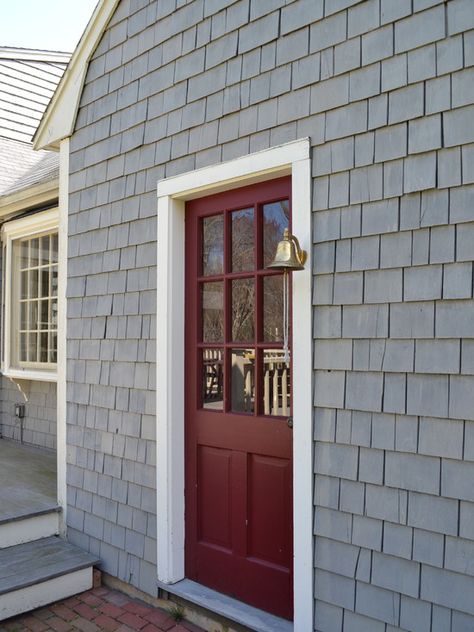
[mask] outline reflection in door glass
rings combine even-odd
[[[251,270],[254,268],[254,212],[252,208],[232,212],[232,271],[237,272]]]
[[[276,276],[265,276],[263,279],[263,340],[267,342],[281,342],[283,339],[283,275]]]
[[[237,341],[254,341],[254,279],[239,279],[232,281],[232,340]]]
[[[202,272],[204,276],[220,274],[223,272],[224,251],[224,219],[222,214],[214,216],[203,218],[202,223]]]
[[[250,413],[254,413],[254,395],[255,373],[255,353],[253,349],[232,349],[231,356],[231,408],[233,412]]]
[[[223,359],[224,357],[222,349],[211,348],[202,350],[202,405],[204,409],[219,410],[223,410]]]
[[[263,353],[263,412],[265,415],[286,416],[291,414],[290,389],[290,367],[289,363],[284,362],[283,354],[283,350],[267,349]]]
[[[223,290],[223,281],[202,283],[202,325],[203,329],[202,333],[204,342],[222,342],[224,338],[224,312],[223,307],[224,303]]]
[[[270,264],[274,258],[278,242],[282,239],[285,228],[289,228],[289,200],[281,200],[283,201],[263,205],[263,263],[264,267]]]

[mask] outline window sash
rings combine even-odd
[[[58,264],[58,231],[49,231],[32,235],[26,235],[12,240],[12,289],[10,355],[12,367],[54,370],[57,364],[57,313],[58,307],[57,286]]]

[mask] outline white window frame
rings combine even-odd
[[[312,409],[311,250],[311,164],[309,139],[303,139],[212,166],[162,180],[158,184],[157,293],[157,401],[157,426],[156,439],[157,459],[157,573],[159,582],[172,584],[184,579],[184,535],[185,531],[184,464],[184,299],[185,291],[184,272],[185,204],[188,200],[287,175],[292,175],[292,229],[309,256],[304,269],[295,274],[292,282],[293,322],[298,323],[298,334],[293,341],[293,457],[294,589],[294,631],[313,630],[313,465]]]
[[[7,222],[2,227],[2,235],[4,263],[3,286],[3,303],[4,307],[3,322],[3,341],[2,374],[12,379],[37,380],[52,382],[57,381],[57,369],[49,363],[45,368],[20,367],[15,365],[12,357],[11,348],[14,333],[13,329],[14,325],[12,315],[15,297],[13,284],[15,276],[13,266],[13,242],[19,239],[28,238],[58,230],[59,222],[59,214],[58,209],[54,208]]]

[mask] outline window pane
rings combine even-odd
[[[51,300],[51,318],[50,327],[54,329],[58,328],[57,327],[57,315],[58,309],[57,300]]]
[[[269,342],[278,342],[283,340],[283,275],[276,276],[263,277],[263,340]]]
[[[29,273],[29,298],[37,298],[38,296],[38,269],[34,269],[36,270],[30,270]]]
[[[224,217],[222,214],[202,219],[202,263],[203,275],[207,276],[219,274],[223,273],[224,253]]]
[[[239,279],[232,281],[232,340],[237,341],[254,341],[254,279]]]
[[[46,332],[42,332],[39,336],[39,361],[42,362],[47,362],[48,360],[48,333]]]
[[[37,334],[35,333],[29,333],[28,336],[28,361],[31,362],[36,362],[37,360]]]
[[[212,282],[202,284],[202,306],[203,342],[222,342],[224,339],[224,298],[223,294],[224,286],[223,282]]]
[[[29,242],[27,241],[23,241],[22,243],[21,241],[20,253],[21,251],[20,258],[20,269],[24,269],[28,267],[28,258]]]
[[[45,297],[49,296],[49,268],[45,268],[47,269],[41,269],[40,272],[41,285],[40,294],[41,297]]]
[[[58,286],[58,272],[57,265],[51,267],[51,295],[53,296],[57,296]]]
[[[28,303],[23,301],[20,305],[20,329],[24,330],[27,329],[27,315]]]
[[[49,248],[50,236],[48,235],[40,238],[40,265],[49,265]]]
[[[290,365],[284,361],[282,350],[266,349],[263,353],[263,397],[262,408],[265,415],[287,416],[291,414],[290,395]]]
[[[29,335],[25,333],[21,333],[20,336],[20,346],[19,355],[20,361],[27,361],[27,335]]]
[[[56,363],[57,361],[57,336],[56,332],[50,332],[49,337],[49,362]]]
[[[254,409],[254,385],[255,381],[254,376],[255,354],[253,349],[232,349],[231,356],[231,408],[233,412],[248,413],[253,413]]]
[[[253,208],[241,210],[232,212],[232,271],[237,272],[251,270],[254,268],[254,212]]]
[[[39,262],[39,240],[40,239],[37,238],[30,240],[30,267],[33,267],[38,266]]]
[[[58,260],[58,235],[57,233],[50,236],[51,240],[51,262],[55,264]]]
[[[283,236],[284,229],[289,227],[289,200],[283,200],[283,201],[267,204],[263,206],[263,262],[264,268],[273,261],[275,254],[277,245]]]
[[[39,329],[48,329],[49,325],[49,302],[47,299],[40,301],[40,308]]]
[[[25,272],[21,272],[20,283],[21,287],[20,290],[20,296],[23,300],[24,299],[28,297],[28,271],[23,271]]]
[[[204,409],[223,410],[223,371],[224,373],[223,362],[224,354],[222,349],[202,349],[202,377],[203,381],[202,388],[202,405]]]
[[[29,307],[28,312],[28,330],[36,330],[38,327],[38,300],[28,302]]]

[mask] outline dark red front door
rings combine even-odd
[[[287,421],[291,413],[290,365],[283,358],[283,279],[280,273],[266,269],[290,220],[291,179],[283,178],[188,202],[186,210],[186,552],[186,576],[192,579],[257,607],[291,619],[293,610],[292,488],[292,432]]]

